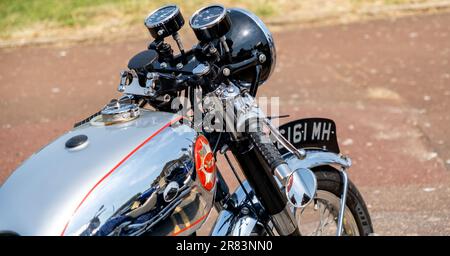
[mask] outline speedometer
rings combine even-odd
[[[227,10],[224,6],[220,5],[212,5],[203,8],[194,13],[190,20],[190,26],[194,31],[197,37],[201,41],[206,41],[211,40],[215,38],[219,38],[226,34],[229,30],[231,26],[231,22],[228,16]]]
[[[145,20],[145,24],[151,34],[155,38],[163,38],[175,34],[184,24],[184,19],[181,14],[179,7],[176,5],[169,5],[162,7],[149,14]]]
[[[146,20],[146,25],[149,26],[154,27],[168,19],[172,16],[174,16],[178,10],[177,6],[173,5],[163,7],[153,12]]]

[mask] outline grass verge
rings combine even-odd
[[[186,20],[196,9],[209,4],[218,2],[226,6],[241,7],[252,11],[265,20],[273,20],[282,24],[284,20],[293,21],[313,20],[332,15],[339,16],[351,15],[369,8],[384,6],[393,6],[410,4],[439,2],[443,0],[220,0],[141,0],[14,0],[0,0],[0,43],[11,42],[20,42],[24,43],[43,40],[51,41],[53,38],[68,37],[66,38],[87,37],[101,35],[105,35],[119,31],[125,31],[142,23],[147,13],[165,4],[174,3],[180,5]]]

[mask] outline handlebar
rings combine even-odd
[[[204,72],[206,73],[201,75],[192,73],[193,74],[187,74],[184,72],[177,77],[171,74],[170,75],[166,74],[160,73],[162,78],[166,79],[169,84],[173,81],[173,90],[181,90],[185,89],[190,86],[202,85],[203,82],[206,82],[219,84],[227,79],[233,75],[251,67],[257,67],[260,62],[259,56],[257,52],[258,51],[254,51],[251,57],[240,62],[224,65],[214,72]],[[203,63],[199,63],[199,65],[204,65]],[[257,74],[260,74],[257,69]],[[255,80],[258,80],[259,75]]]
[[[259,72],[258,67],[261,62],[261,57],[258,51],[254,50],[249,58],[239,62],[224,65],[221,61],[205,60],[201,62],[192,55],[192,62],[183,67],[171,68],[154,67],[148,66],[148,68],[138,70],[132,69],[123,73],[119,87],[119,91],[129,94],[145,96],[155,98],[168,94],[172,95],[190,87],[201,86],[205,90],[214,89],[218,85],[233,77],[233,75],[251,67],[257,67],[255,74],[257,74],[250,90],[252,95],[256,93],[256,89],[259,81]],[[142,73],[146,69],[147,73]]]

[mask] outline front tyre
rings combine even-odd
[[[340,199],[343,187],[340,172],[329,166],[321,166],[313,169],[317,179],[318,188],[315,199],[306,207],[302,209],[297,209],[295,213],[299,228],[302,235],[317,236],[335,236],[337,229],[337,220],[340,204]],[[361,195],[353,183],[349,179],[344,219],[343,232],[343,236],[366,236],[373,233],[373,229],[370,217],[365,203]]]

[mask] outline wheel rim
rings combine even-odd
[[[322,190],[318,190],[314,200],[306,207],[302,209],[297,209],[295,213],[297,221],[301,234],[307,236],[335,236],[337,232],[337,222],[340,203],[340,198],[330,192]],[[358,226],[353,215],[346,205],[343,224],[343,235],[350,236],[359,236],[359,231]]]

